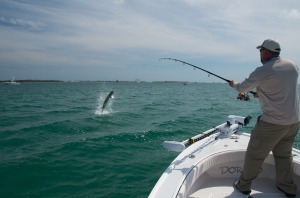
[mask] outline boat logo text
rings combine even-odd
[[[241,173],[242,169],[242,167],[238,166],[230,166],[232,167],[228,166],[223,166],[219,167],[219,168],[221,172],[221,174],[227,174],[225,173],[229,174],[228,173],[230,174]]]

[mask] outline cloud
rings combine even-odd
[[[114,68],[122,68],[126,71],[131,71],[133,67],[136,75],[140,69],[142,75],[146,76],[138,66],[147,66],[150,74],[158,71],[155,61],[162,56],[173,56],[207,65],[223,65],[224,71],[230,75],[230,71],[240,70],[240,65],[246,64],[243,78],[259,63],[255,46],[261,43],[265,38],[276,37],[284,47],[283,53],[297,62],[299,48],[294,43],[300,32],[299,19],[299,12],[296,8],[300,6],[298,0],[293,0],[283,3],[278,0],[269,0],[261,2],[257,0],[249,1],[230,0],[226,1],[192,0],[184,0],[172,1],[168,0],[158,1],[137,0],[129,1],[119,0],[91,1],[76,0],[56,1],[58,0],[40,1],[35,0],[21,1],[16,0],[1,2],[0,11],[0,52],[0,68],[8,69],[9,65],[26,65],[30,70],[30,65],[38,65],[47,69],[52,65],[60,65],[67,68],[76,67],[80,76],[80,68],[93,70],[95,68],[111,73]],[[134,79],[143,77],[130,76],[130,72],[123,72],[124,79]],[[199,79],[195,76],[186,76],[186,78]],[[0,72],[0,79],[6,77]],[[166,78],[173,78],[166,73]],[[149,70],[153,67],[153,71]]]
[[[118,5],[124,4],[126,2],[123,0],[113,0],[114,3]]]
[[[299,19],[300,17],[300,13],[299,11],[295,9],[290,9],[292,10],[284,10],[282,11],[282,15],[287,18],[295,19]]]
[[[7,18],[2,16],[1,18],[0,16],[0,22],[4,25],[11,26],[17,28],[23,28],[31,30],[40,30],[46,27],[47,26],[46,24],[39,21],[23,20],[25,19],[15,18]]]

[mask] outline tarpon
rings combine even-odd
[[[110,98],[112,98],[113,93],[114,95],[114,90],[112,90],[107,96],[105,99],[101,109],[101,112],[103,112],[105,108],[106,107],[108,102]]]

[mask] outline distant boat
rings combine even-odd
[[[20,83],[16,82],[14,78],[13,76],[9,82],[5,82],[3,83],[14,85],[20,85]]]

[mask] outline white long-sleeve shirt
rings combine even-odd
[[[296,64],[289,60],[283,59],[279,57],[273,57],[261,66],[255,69],[243,82],[234,84],[235,89],[240,92],[244,92],[249,91],[256,88],[259,96],[260,105],[263,112],[261,118],[263,121],[275,124],[284,125],[288,125],[293,124],[299,122],[299,114],[298,83],[298,74],[299,70]]]

